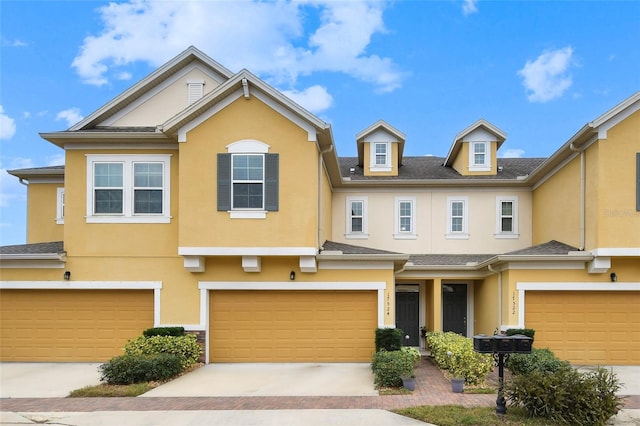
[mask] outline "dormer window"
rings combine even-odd
[[[370,169],[378,171],[391,171],[391,158],[390,160],[391,144],[388,142],[371,142],[371,148]]]
[[[474,141],[475,142],[470,142],[469,153],[469,169],[476,171],[488,171],[491,169],[490,158],[489,142],[483,141],[478,142]]]

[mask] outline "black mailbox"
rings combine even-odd
[[[481,335],[477,335],[473,337],[474,347],[474,351],[481,353],[493,353],[494,349],[494,341],[493,336]]]
[[[523,335],[513,335],[512,338],[514,342],[513,349],[514,353],[532,353],[532,346],[533,338]]]
[[[514,340],[512,336],[494,335],[495,347],[495,352],[500,353],[510,353],[514,352]]]

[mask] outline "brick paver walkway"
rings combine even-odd
[[[51,412],[62,411],[75,412],[98,411],[148,411],[171,410],[251,410],[284,409],[383,409],[388,410],[421,405],[446,405],[453,404],[465,406],[495,406],[496,394],[457,394],[452,392],[450,383],[429,359],[423,359],[416,368],[416,390],[411,394],[404,395],[333,397],[320,396],[288,397],[153,397],[137,398],[133,397],[119,398],[6,398],[0,399],[0,410],[16,412]],[[640,408],[640,396],[632,396],[625,399],[625,408]]]

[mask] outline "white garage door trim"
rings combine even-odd
[[[386,287],[386,282],[274,282],[258,282],[252,281],[246,282],[242,281],[234,282],[200,281],[197,287],[201,290],[200,307],[201,323],[206,331],[209,329],[209,290],[282,290],[305,291],[322,291],[359,290],[366,291],[377,290],[377,316],[378,327],[385,327],[384,322],[384,291]],[[206,360],[209,361],[209,334],[207,331],[206,335]]]
[[[573,282],[519,282],[515,285],[518,292],[518,325],[510,328],[525,328],[525,298],[526,291],[617,291],[640,291],[640,282],[614,283]]]

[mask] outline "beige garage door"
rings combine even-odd
[[[373,291],[212,291],[210,295],[210,362],[369,362],[374,351],[375,331],[377,324],[377,292]]]
[[[595,365],[599,364],[620,365],[640,364],[640,292],[614,292],[586,291],[582,292],[556,291],[527,291],[525,297],[525,327],[535,329],[535,338],[534,347],[541,348],[549,347],[558,357],[568,360],[575,364]]]
[[[122,353],[122,348],[128,339],[136,337],[145,329],[153,326],[153,291],[51,290],[1,290],[0,295],[0,360],[5,361],[83,361],[102,362]]]

